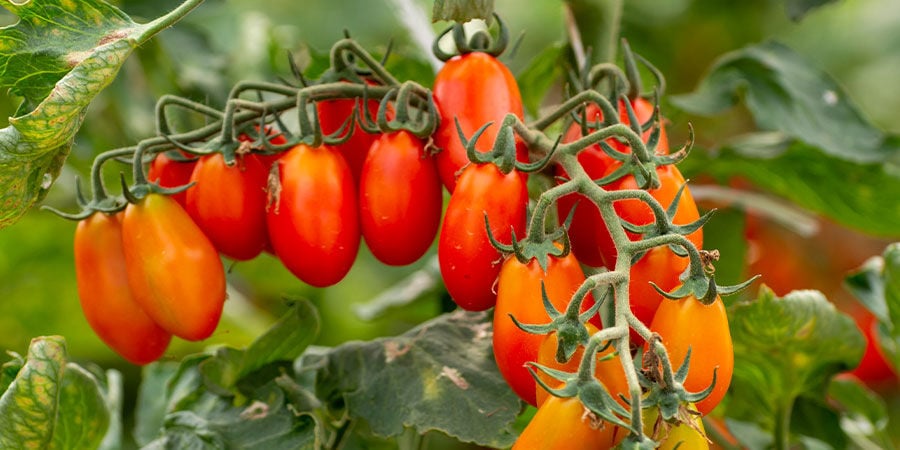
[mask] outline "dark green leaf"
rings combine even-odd
[[[454,21],[462,23],[466,22],[472,19],[482,19],[490,21],[494,10],[494,0],[435,0],[432,12],[432,21]]]
[[[162,18],[144,25],[137,25],[116,8],[100,0],[34,0],[23,2],[3,0],[0,5],[19,17],[17,24],[0,29],[0,87],[8,87],[25,98],[17,114],[9,120],[10,125],[0,131],[0,227],[8,225],[16,220],[33,204],[44,196],[58,174],[71,147],[74,136],[83,119],[85,109],[93,98],[113,80],[119,68],[133,49],[178,19],[191,8],[199,4],[199,0],[187,0],[184,6]]]
[[[865,346],[864,338],[851,318],[841,313],[818,291],[795,291],[780,299],[769,288],[763,288],[755,301],[739,303],[729,308],[730,327],[734,342],[735,364],[728,408],[729,416],[740,420],[756,422],[771,433],[776,429],[776,421],[787,420],[797,398],[802,396],[812,399],[821,399],[832,376],[857,365]]]
[[[880,255],[869,259],[858,269],[845,277],[844,286],[871,312],[878,318],[879,322],[890,322],[890,318],[885,296],[885,289],[883,277],[884,260]]]
[[[861,448],[893,449],[894,448],[887,430],[889,417],[886,405],[884,400],[858,380],[851,378],[834,378],[829,386],[828,391],[829,398],[838,405],[842,413],[840,425],[844,432]]]
[[[499,375],[491,348],[490,320],[487,314],[459,312],[444,315],[423,324],[398,337],[377,339],[369,342],[351,342],[317,355],[308,355],[303,358],[302,367],[317,367],[317,391],[319,398],[331,404],[344,406],[350,416],[365,419],[377,436],[398,436],[411,426],[421,435],[430,430],[436,430],[464,441],[494,447],[508,447],[516,438],[511,428],[521,408],[521,403]]]
[[[527,112],[533,117],[537,117],[542,102],[551,86],[564,74],[564,53],[566,46],[560,43],[547,47],[534,57],[525,69],[519,74],[517,82],[522,93],[522,100]]]
[[[146,445],[157,437],[162,429],[166,411],[168,397],[166,391],[166,387],[175,374],[179,365],[173,362],[155,362],[144,367],[142,373],[143,377],[138,393],[138,398],[135,413],[135,426],[134,437],[138,445]]]
[[[826,442],[831,446],[826,448],[842,449],[847,448],[848,438],[841,428],[839,414],[834,410],[828,407],[824,397],[814,399],[802,396],[796,401],[791,411],[791,433],[800,436],[801,441],[805,439],[807,440],[811,438],[817,441]]]
[[[742,95],[759,128],[770,131],[779,131],[819,149],[825,154],[841,160],[862,163],[897,162],[900,142],[897,136],[887,135],[863,117],[843,89],[826,73],[814,67],[791,49],[779,43],[770,42],[745,48],[725,55],[716,64],[694,93],[672,97],[674,104],[695,114],[714,115],[734,105]]]
[[[19,354],[11,353],[12,358],[1,366],[0,367],[0,394],[6,391],[26,362],[24,360]]]
[[[772,435],[768,433],[755,423],[736,420],[726,417],[725,422],[731,432],[740,443],[742,447],[751,450],[766,450],[772,448],[773,439]]]
[[[798,21],[801,19],[813,9],[833,2],[836,0],[788,0],[785,5],[787,14],[790,19],[794,21]]]
[[[679,166],[689,178],[701,173],[714,176],[724,180],[734,176],[740,176],[775,194],[788,199],[799,206],[826,216],[844,225],[868,233],[880,235],[900,235],[900,208],[889,199],[900,198],[900,167],[889,164],[852,162],[823,152],[816,148],[796,141],[792,143],[784,140],[781,134],[756,134],[751,137],[728,145],[714,152],[695,150]]]
[[[0,398],[0,447],[7,449],[44,448],[50,449],[93,448],[98,447],[107,431],[110,421],[109,412],[96,377],[78,365],[68,363],[64,339],[60,337],[43,337],[32,340],[25,362],[13,382]]]

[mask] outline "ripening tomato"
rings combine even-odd
[[[196,163],[196,159],[188,161],[179,161],[171,158],[165,153],[159,153],[150,164],[147,176],[149,181],[156,182],[159,186],[167,188],[173,188],[183,186],[189,183],[193,171]],[[185,206],[187,193],[191,188],[187,190],[171,195],[180,205]]]
[[[562,257],[549,257],[546,273],[534,258],[525,265],[514,256],[508,257],[500,270],[494,315],[493,349],[498,367],[505,380],[521,398],[532,405],[536,405],[536,383],[524,363],[538,360],[540,346],[546,336],[526,332],[514,324],[510,315],[523,324],[545,324],[551,321],[543,304],[541,286],[543,282],[549,299],[558,311],[564,311],[573,295],[584,282],[585,277],[578,262],[572,253]],[[593,297],[587,296],[582,305],[582,311],[589,309],[594,303]],[[598,315],[590,320],[598,329],[601,324]]]
[[[701,416],[692,416],[696,429],[687,423],[681,423],[675,426],[668,426],[661,422],[654,434],[659,415],[659,409],[654,407],[642,410],[643,428],[643,433],[661,444],[656,450],[673,450],[677,449],[692,450],[706,450],[710,448],[706,436]],[[695,404],[688,404],[688,409],[697,411]]]
[[[518,236],[524,236],[528,195],[525,179],[516,170],[504,175],[495,164],[474,164],[465,169],[449,202],[439,238],[438,253],[441,275],[448,292],[453,299],[461,308],[472,311],[482,311],[494,306],[496,299],[494,285],[500,272],[502,256],[492,245],[486,232],[484,218],[487,213],[493,236],[501,243],[510,244],[512,231]]]
[[[357,108],[360,102],[355,99],[337,99],[335,100],[324,100],[316,103],[321,131],[326,135],[332,134],[338,131],[353,113],[354,109],[357,109],[356,121],[351,125],[352,135],[344,142],[333,146],[343,157],[351,172],[353,180],[358,180],[371,145],[377,139],[379,135],[366,133],[359,125],[361,118],[362,111]],[[368,100],[367,105],[370,117],[374,120],[378,115],[379,102],[375,100]],[[367,80],[368,85],[376,85],[373,81]]]
[[[691,357],[687,377],[683,384],[688,392],[698,392],[706,389],[712,384],[714,369],[716,369],[716,383],[710,395],[695,404],[701,414],[706,415],[722,400],[731,382],[734,365],[733,345],[724,304],[719,297],[710,305],[704,305],[694,297],[690,296],[679,300],[667,300],[662,303],[656,313],[650,326],[651,331],[658,333],[667,350],[673,369],[677,370],[683,362],[690,347]]]
[[[410,264],[423,256],[435,239],[440,223],[442,204],[442,188],[433,159],[425,150],[425,143],[407,131],[399,131],[384,135],[375,142],[369,152],[360,179],[360,218],[362,234],[373,255],[383,263],[396,266]]]
[[[229,258],[240,261],[250,260],[262,252],[268,242],[266,223],[266,187],[269,173],[263,162],[254,154],[239,155],[233,165],[228,166],[222,154],[215,153],[199,158],[190,180],[196,184],[189,190],[185,208],[195,222],[203,231],[219,252]]]
[[[275,130],[267,126],[265,129],[266,134],[266,138],[271,146],[278,146],[283,145],[287,142],[286,138]],[[263,164],[268,172],[274,162],[278,160],[283,153],[270,154],[254,153],[254,154]],[[243,133],[238,136],[238,140],[242,142],[251,142],[251,137]],[[261,151],[267,149],[260,145],[257,149]],[[260,129],[256,126],[257,131]]]
[[[436,76],[433,87],[433,97],[441,118],[440,124],[433,136],[435,145],[441,150],[436,156],[437,165],[442,183],[452,193],[455,188],[460,171],[470,162],[455,125],[457,120],[467,139],[471,138],[478,129],[490,122],[494,122],[476,142],[476,149],[481,152],[490,151],[500,130],[501,123],[507,114],[513,113],[522,120],[523,110],[520,92],[515,79],[507,67],[493,56],[482,52],[473,52],[451,58],[441,69]],[[517,139],[517,160],[527,162],[527,147]]]
[[[610,268],[608,261],[604,260],[604,255],[613,245],[597,207],[581,194],[571,194],[560,199],[557,205],[561,224],[566,219],[572,209],[577,205],[569,230],[569,234],[573,251],[582,263],[595,267],[606,266]],[[591,179],[600,179],[620,164],[604,152],[597,143],[579,152],[577,158]],[[631,102],[636,116],[641,123],[646,123],[652,116],[655,106],[644,98],[637,98]],[[583,137],[581,124],[573,123],[567,130],[563,137],[563,142],[573,142]],[[602,112],[596,104],[589,104],[586,108],[586,117],[589,122],[599,123],[602,119]],[[668,154],[670,149],[664,126],[660,131],[660,138],[655,150],[657,154]],[[630,153],[630,146],[611,137],[607,142],[615,149],[624,153]],[[624,103],[619,102],[620,121],[625,124],[630,123]],[[557,165],[555,174],[562,179],[569,178],[565,171]],[[642,136],[645,142],[649,139],[652,130],[646,130]],[[592,132],[597,130],[593,128],[588,129]]]
[[[96,213],[79,223],[76,229],[74,241],[75,269],[81,307],[90,326],[107,345],[128,361],[140,365],[147,364],[160,358],[165,351],[171,339],[171,334],[165,331],[144,312],[136,301],[129,286],[122,236],[121,213],[114,215]]]
[[[605,351],[598,353],[595,371],[595,376],[606,388],[608,392],[624,406],[628,406],[619,396],[629,397],[629,390],[626,377],[619,358],[601,359],[615,354],[614,346],[609,346]],[[577,372],[585,347],[579,347],[567,363],[559,363],[556,359],[556,355],[558,343],[558,338],[556,332],[544,337],[538,350],[537,363],[547,367],[571,373]],[[551,395],[539,385],[536,385],[536,406],[540,407]],[[537,370],[539,377],[547,384],[555,388],[561,387],[563,383]],[[596,333],[599,329],[589,321],[586,326],[590,334]]]
[[[136,301],[149,316],[165,330],[184,339],[194,341],[205,339],[213,333],[220,319],[226,295],[224,269],[214,246],[179,204],[167,195],[150,194],[138,202],[126,207],[122,224],[122,237],[129,284]]]
[[[349,271],[357,255],[360,239],[358,203],[355,185],[349,168],[340,153],[335,148],[325,145],[315,148],[299,143],[278,160],[279,184],[269,205],[267,219],[269,236],[276,255],[289,270],[302,281],[316,287],[326,287],[339,282]]]
[[[626,433],[621,433],[620,428],[593,416],[577,398],[562,398],[551,396],[541,406],[512,447],[512,450],[599,450],[612,449],[625,437]]]

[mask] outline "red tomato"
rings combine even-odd
[[[126,207],[122,224],[123,245],[129,284],[136,301],[149,316],[165,330],[184,339],[194,341],[205,339],[213,333],[220,319],[225,298],[225,279],[223,266],[213,245],[178,203],[166,195],[150,194],[139,202]]]
[[[565,311],[572,296],[586,280],[577,259],[570,253],[563,258],[550,257],[545,273],[534,258],[525,265],[512,255],[503,264],[499,277],[494,315],[493,349],[498,367],[507,382],[521,398],[532,405],[536,405],[536,383],[524,363],[538,360],[540,346],[545,336],[526,332],[517,327],[509,315],[524,324],[545,324],[551,321],[543,305],[541,286],[543,280],[549,300],[558,311]],[[593,306],[594,300],[589,295],[582,304],[582,312]],[[599,316],[592,318],[595,327],[601,327]]]
[[[138,305],[129,287],[122,236],[121,214],[111,216],[101,213],[97,213],[78,223],[74,240],[75,270],[81,307],[90,326],[105,343],[125,359],[135,364],[143,365],[159,359],[165,351],[171,339],[171,335],[154,322]]]
[[[604,259],[604,255],[613,245],[597,207],[581,194],[571,194],[559,199],[558,206],[560,224],[566,219],[574,206],[578,204],[569,229],[569,234],[573,251],[581,262],[590,266],[599,267],[608,264]],[[611,172],[619,163],[602,151],[598,143],[581,151],[577,158],[589,176],[594,179],[599,179]],[[632,103],[636,117],[642,124],[651,119],[655,106],[644,98],[636,98]],[[563,142],[573,142],[583,137],[581,125],[572,123],[563,137]],[[594,104],[589,104],[586,109],[586,117],[589,122],[599,123],[602,119],[601,109]],[[665,128],[661,128],[659,141],[655,151],[659,154],[669,154],[669,146]],[[630,153],[630,146],[611,137],[607,142],[615,149],[625,153]],[[623,104],[619,102],[620,121],[625,124],[631,123]],[[556,175],[564,179],[569,177],[561,167],[556,167]],[[647,130],[642,136],[645,142],[649,139],[652,130]],[[588,128],[592,133],[596,128]]]
[[[255,154],[238,156],[233,166],[226,165],[223,155],[217,153],[200,157],[190,180],[196,184],[188,191],[186,210],[220,253],[231,259],[242,261],[254,258],[262,252],[268,241],[266,225],[266,188],[268,177],[268,170]]]
[[[377,139],[379,135],[366,133],[359,125],[361,118],[362,111],[357,109],[361,101],[354,99],[339,99],[335,100],[326,100],[317,102],[318,117],[322,132],[326,135],[336,133],[357,108],[356,122],[352,125],[352,134],[346,142],[333,146],[344,158],[352,174],[353,180],[358,180],[371,145]],[[368,100],[367,105],[371,119],[376,119],[378,112],[379,104],[378,100]],[[374,82],[366,81],[373,86]]]
[[[349,168],[341,155],[336,149],[325,145],[315,148],[300,143],[284,154],[279,160],[279,186],[269,207],[267,218],[269,235],[276,255],[289,270],[302,281],[317,287],[330,286],[340,281],[349,271],[357,255],[360,239],[358,203],[355,185]]]
[[[272,146],[277,146],[284,145],[287,141],[285,137],[281,134],[276,134],[276,131],[267,127],[265,128],[268,141]],[[283,152],[270,155],[255,153],[256,157],[263,163],[267,171],[269,170],[274,162],[278,160],[283,153]],[[249,136],[245,134],[238,135],[238,140],[244,142],[252,142]],[[259,145],[258,150],[265,150],[265,147]],[[260,129],[257,125],[256,130]]]
[[[562,398],[550,396],[533,417],[513,446],[511,450],[599,450],[612,449],[625,437],[626,433],[618,432],[620,428],[592,416],[578,398]]]
[[[172,159],[165,153],[158,153],[151,163],[148,172],[148,180],[157,183],[162,187],[169,188],[184,186],[190,182],[191,175],[195,166],[196,160],[188,161],[177,161]],[[187,191],[183,191],[171,196],[181,205],[185,207],[186,201]]]
[[[669,355],[673,370],[677,370],[683,362],[689,348],[691,349],[691,358],[687,377],[683,384],[689,392],[698,392],[706,389],[712,384],[714,369],[718,368],[716,375],[716,384],[708,397],[696,403],[696,407],[701,414],[706,415],[722,400],[730,384],[734,366],[733,346],[724,304],[718,296],[712,305],[704,305],[692,296],[677,301],[667,300],[662,302],[649,328],[660,335]]]
[[[454,119],[457,119],[466,137],[470,138],[480,128],[489,122],[494,122],[481,136],[476,143],[477,151],[488,152],[492,147],[500,130],[500,125],[507,114],[512,113],[522,120],[523,112],[521,97],[517,83],[508,68],[494,57],[482,52],[474,52],[452,58],[444,65],[436,76],[433,88],[434,100],[441,118],[440,124],[433,137],[435,145],[442,150],[436,156],[438,169],[442,182],[450,192],[454,191],[460,171],[470,162],[460,139]],[[527,148],[521,141],[517,141],[517,160],[528,161]]]
[[[620,400],[620,396],[629,397],[629,390],[622,365],[618,357],[603,360],[599,359],[614,354],[614,348],[611,346],[596,356],[598,360],[595,371],[595,377],[607,388],[608,392],[622,404],[626,406],[625,402]],[[556,359],[558,340],[556,332],[544,337],[538,350],[537,363],[555,369],[571,373],[577,372],[585,347],[579,347],[567,363],[559,363]],[[536,394],[537,406],[540,407],[551,395],[539,385],[536,385]],[[554,378],[537,371],[539,377],[547,384],[555,388],[561,387],[562,383]],[[599,329],[589,321],[586,325],[590,334],[596,333]]]
[[[435,239],[440,223],[442,204],[442,189],[433,158],[425,152],[425,143],[405,130],[384,135],[374,143],[365,162],[360,180],[360,218],[362,234],[373,255],[382,262],[389,265],[406,265],[418,260],[428,249]]]
[[[515,171],[505,175],[493,164],[469,165],[460,177],[458,185],[449,202],[439,238],[438,253],[441,275],[451,297],[461,308],[472,311],[486,310],[495,304],[496,296],[493,287],[500,272],[501,254],[493,247],[485,230],[484,215],[488,215],[493,236],[501,243],[510,244],[512,229],[518,237],[524,235],[528,195],[525,178]]]

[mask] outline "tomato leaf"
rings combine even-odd
[[[98,378],[82,367],[68,362],[65,341],[61,336],[34,338],[24,362],[13,381],[0,398],[0,447],[7,449],[41,448],[54,449],[81,448],[95,448],[99,446],[109,428],[110,415]]]
[[[316,374],[316,390],[318,397],[327,403],[343,405],[350,416],[365,419],[374,434],[387,437],[400,435],[409,426],[421,434],[434,429],[463,441],[491,447],[509,447],[515,439],[512,426],[521,408],[521,403],[499,374],[492,355],[490,324],[487,313],[458,312],[443,315],[419,326],[400,336],[364,342],[349,342],[320,354],[303,356],[303,366],[319,368]]]
[[[824,215],[844,225],[867,233],[879,235],[900,235],[900,209],[885,206],[887,199],[900,198],[900,171],[894,164],[877,162],[855,162],[827,153],[816,147],[787,139],[780,133],[759,133],[728,144],[714,151],[695,150],[679,166],[688,178],[702,174],[715,176],[723,182],[731,177],[739,176],[772,193],[788,199],[802,207]]]
[[[757,423],[765,430],[780,435],[775,439],[780,441],[786,437],[786,430],[779,425],[789,418],[793,407],[801,396],[821,403],[829,380],[837,373],[853,367],[860,361],[865,344],[864,338],[851,318],[841,313],[818,291],[795,291],[780,299],[770,290],[764,287],[755,301],[738,303],[729,308],[730,326],[734,343],[735,365],[728,406],[729,417]]]
[[[482,19],[490,22],[494,8],[494,0],[435,0],[432,11],[432,21],[455,21],[463,23],[473,19]]]
[[[797,22],[814,9],[834,2],[836,0],[788,0],[785,5],[787,14],[790,19]]]
[[[561,77],[565,75],[564,71],[565,45],[560,43],[547,47],[534,57],[528,65],[518,76],[517,82],[521,91],[523,104],[529,114],[533,117],[537,117],[542,102],[551,86]]]
[[[44,197],[57,176],[71,148],[74,136],[82,122],[85,110],[92,99],[113,80],[119,68],[134,48],[177,20],[198,4],[200,0],[188,0],[170,14],[144,25],[135,24],[120,10],[100,0],[69,1],[65,0],[34,0],[23,2],[3,0],[0,5],[20,18],[16,24],[0,29],[0,86],[24,98],[15,116],[9,119],[10,125],[0,131],[0,228],[17,220],[33,204]]]
[[[885,401],[876,393],[868,388],[861,382],[853,378],[842,378],[834,378],[828,386],[828,397],[838,405],[842,413],[840,425],[843,430],[859,448],[875,448],[894,449],[888,430],[889,417]]]
[[[760,130],[778,131],[818,149],[824,154],[841,160],[859,163],[878,163],[893,160],[900,151],[900,137],[888,134],[880,130],[862,115],[846,93],[828,74],[813,66],[794,51],[780,43],[768,42],[729,53],[720,58],[694,93],[672,97],[673,104],[693,113],[712,116],[736,104],[741,95]]]

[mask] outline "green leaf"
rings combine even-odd
[[[836,0],[788,0],[785,5],[787,14],[790,19],[797,22],[814,9],[834,2]]]
[[[859,448],[870,449],[894,449],[888,430],[889,417],[885,401],[857,379],[840,377],[832,380],[828,388],[828,395],[831,400],[838,405],[841,412],[840,426]]]
[[[11,359],[0,366],[0,393],[5,392],[15,379],[18,373],[25,364],[25,360],[19,355],[13,352],[9,352]]]
[[[713,152],[695,150],[679,166],[688,177],[706,174],[725,180],[731,177],[739,176],[772,193],[785,198],[802,207],[828,217],[846,226],[871,234],[888,236],[900,234],[900,209],[889,199],[900,198],[900,166],[876,162],[864,163],[850,161],[797,141],[790,142],[780,133],[759,133],[729,144]]]
[[[791,49],[779,43],[768,42],[729,53],[720,58],[695,92],[671,98],[674,104],[690,112],[707,115],[714,115],[734,105],[742,95],[758,127],[763,130],[778,131],[818,149],[824,154],[841,160],[859,163],[876,163],[888,161],[900,162],[900,138],[884,133],[863,117],[844,90],[826,73],[814,67]]]
[[[729,417],[758,423],[766,431],[785,433],[783,426],[799,396],[821,401],[831,376],[855,366],[860,360],[865,344],[864,338],[851,318],[841,313],[818,291],[795,291],[780,299],[769,288],[762,288],[756,301],[739,303],[729,308],[730,327],[734,343],[735,364],[728,406]]]
[[[320,322],[316,311],[310,302],[303,300],[296,300],[287,313],[268,330],[260,336],[244,351],[227,347],[220,348],[213,357],[200,364],[200,371],[207,382],[220,389],[220,393],[225,394],[236,385],[239,380],[271,363],[282,361],[292,361],[301,355],[306,348],[313,342],[318,335]]]
[[[564,59],[566,46],[562,43],[557,43],[545,48],[533,58],[526,68],[519,74],[517,82],[522,93],[522,101],[528,113],[533,117],[537,117],[542,102],[551,86],[564,74]]]
[[[494,0],[435,0],[432,11],[432,21],[454,21],[463,23],[473,19],[483,19],[487,21],[491,20],[494,9]]]
[[[791,432],[799,437],[802,442],[811,439],[816,441],[827,442],[828,446],[823,448],[845,449],[848,445],[848,437],[843,431],[840,425],[840,415],[828,406],[824,397],[812,398],[805,396],[799,396],[793,407],[791,413]],[[812,448],[807,445],[807,449]]]
[[[439,317],[423,324],[398,337],[377,339],[369,342],[350,342],[320,354],[304,356],[301,366],[317,368],[316,390],[319,398],[331,405],[343,405],[351,417],[364,419],[377,436],[398,436],[407,428],[414,428],[420,435],[434,429],[463,441],[491,447],[509,447],[515,439],[512,426],[521,408],[521,403],[499,374],[493,358],[489,316],[484,313],[471,313],[456,311]]]
[[[137,25],[118,9],[100,0],[34,0],[22,2],[0,0],[0,5],[20,18],[16,24],[0,29],[0,85],[23,97],[23,102],[15,117],[10,118],[8,127],[0,130],[0,227],[8,225],[18,219],[28,208],[45,195],[57,176],[70,150],[75,134],[82,123],[85,109],[93,98],[113,80],[119,68],[134,48],[177,20],[198,4],[201,0],[188,0],[173,12],[145,25]]]
[[[106,434],[110,421],[110,415],[99,382],[95,376],[76,364],[68,363],[64,338],[56,336],[36,338],[32,341],[24,364],[13,382],[0,398],[0,448],[9,449],[46,448],[50,449],[97,448]]]

